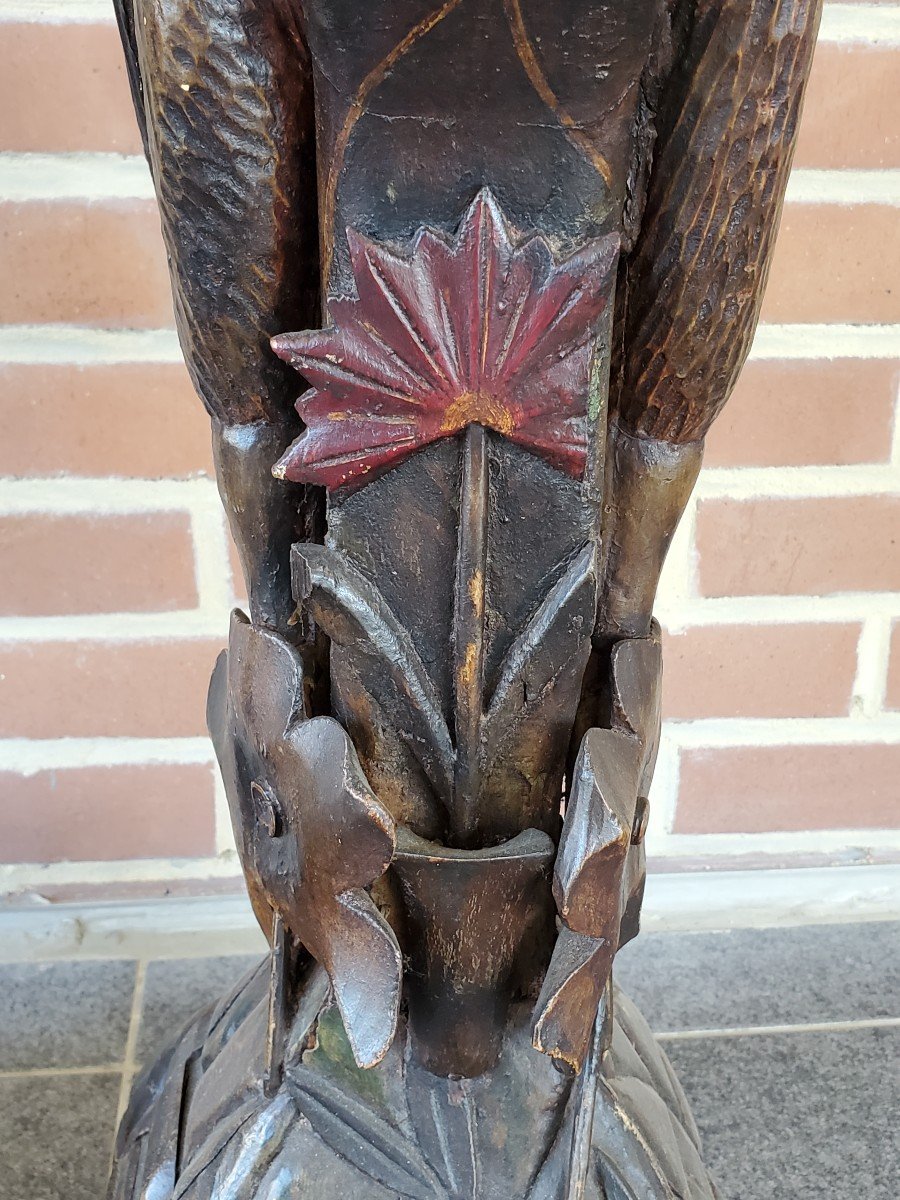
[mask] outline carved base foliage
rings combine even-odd
[[[327,979],[315,970],[306,983],[289,1036],[284,1081],[275,1095],[266,1098],[255,1076],[261,1057],[258,1034],[265,1022],[266,970],[258,970],[212,1010],[199,1015],[174,1047],[138,1082],[120,1133],[109,1200],[305,1200],[390,1200],[559,1200],[565,1193],[570,1149],[584,1095],[576,1080],[529,1047],[528,1009],[513,1008],[495,1069],[473,1080],[442,1078],[422,1068],[410,1052],[405,1022],[383,1063],[367,1072],[357,1066],[337,1010],[328,1003]],[[701,1163],[697,1132],[681,1090],[664,1055],[631,1002],[615,992],[595,1099],[583,1197],[590,1200],[715,1200],[717,1193]]]

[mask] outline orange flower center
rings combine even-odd
[[[452,401],[446,409],[440,430],[446,435],[454,433],[471,424],[480,424],[508,436],[515,429],[515,422],[509,409],[496,397],[478,392],[464,392]]]

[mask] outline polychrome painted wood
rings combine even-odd
[[[250,616],[237,612],[210,687],[208,716],[253,907],[273,946],[270,961],[186,1030],[138,1082],[120,1131],[109,1200],[264,1200],[403,1197],[472,1200],[706,1200],[715,1196],[686,1102],[658,1045],[612,979],[616,950],[639,931],[649,793],[659,739],[661,648],[652,606],[666,551],[699,469],[705,432],[733,387],[756,326],[818,21],[818,0],[162,0],[116,0],[132,89],[159,200],[182,347],[199,394],[211,414],[219,485],[246,576]]]

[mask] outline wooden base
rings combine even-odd
[[[369,1072],[356,1067],[322,972],[312,972],[287,1037],[284,1081],[272,1097],[265,1096],[262,1032],[266,1023],[269,971],[265,962],[230,995],[195,1019],[176,1042],[138,1081],[120,1131],[108,1200],[215,1200],[226,1195],[231,1200],[386,1200],[397,1197],[433,1200],[663,1200],[711,1200],[718,1195],[701,1162],[698,1134],[682,1091],[667,1060],[640,1014],[623,994],[614,992],[613,1015],[605,1030],[589,1112],[583,1078],[558,1069],[530,1047],[529,1012],[522,1005],[512,1010],[497,1066],[482,1076],[468,1080],[439,1078],[420,1066],[404,1020],[388,1057]],[[573,1140],[588,1130],[583,1179],[568,1178]]]

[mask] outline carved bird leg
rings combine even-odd
[[[601,642],[618,635],[642,636],[647,632],[658,577],[671,537],[699,470],[704,436],[731,392],[752,344],[771,261],[821,11],[821,0],[700,0],[679,5],[673,27],[682,30],[676,71],[660,102],[657,143],[639,234],[620,274],[608,481],[604,534],[606,565],[596,634]]]
[[[270,468],[302,427],[292,405],[298,389],[290,371],[270,350],[269,338],[283,329],[317,324],[319,314],[314,131],[309,57],[291,0],[198,0],[190,4],[165,0],[115,0],[133,94],[158,198],[172,281],[176,322],[189,373],[213,421],[213,439],[219,485],[243,565],[253,619],[286,632],[292,612],[288,552],[293,541],[319,539],[323,536],[321,491],[272,481]]]
[[[731,3],[683,0],[673,15],[676,68],[664,89],[650,92],[657,111],[643,114],[656,130],[656,147],[643,206],[631,211],[635,242],[621,267],[616,299],[609,431],[602,525],[602,578],[592,654],[570,755],[574,755],[589,727],[607,722],[608,652],[617,637],[647,635],[660,572],[673,535],[700,468],[705,434],[732,390],[753,340],[775,240],[820,16],[821,0],[735,0]]]
[[[618,360],[614,368],[614,403],[609,435],[603,527],[603,571],[593,656],[577,731],[608,715],[610,698],[607,670],[609,647],[620,637],[644,638],[649,631],[658,578],[672,537],[700,469],[705,433],[729,396],[749,351],[758,318],[796,139],[797,127],[820,16],[821,0],[750,0],[726,5],[701,2],[681,6],[679,26],[684,30],[679,72],[658,119],[659,137],[638,238],[622,272],[617,300]],[[567,1196],[582,1196],[588,1166],[576,1124]],[[635,933],[633,918],[619,940]],[[644,852],[633,845],[631,858]]]

